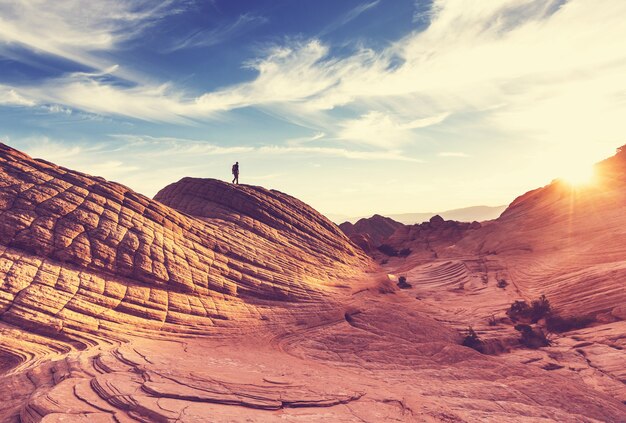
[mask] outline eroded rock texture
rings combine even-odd
[[[338,226],[344,233],[352,239],[354,237],[358,239],[361,236],[367,236],[372,244],[375,246],[379,245],[399,228],[405,225],[390,218],[379,215],[376,214],[369,218],[364,218],[360,219],[355,223],[345,222]]]
[[[518,283],[524,256],[505,253],[507,244],[489,227],[455,226],[437,219],[414,228],[402,242],[435,245],[437,256],[413,253],[392,259],[382,271],[325,218],[291,196],[257,187],[235,186],[217,181],[186,178],[163,189],[153,201],[125,187],[40,161],[2,145],[0,155],[0,422],[248,422],[252,421],[311,422],[505,422],[619,422],[626,414],[623,378],[624,322],[616,321],[557,338],[551,347],[535,351],[517,348],[496,358],[462,346],[462,330],[471,323],[488,342],[513,335],[503,324],[485,331],[487,313],[499,312],[514,298],[532,293],[533,285]],[[412,288],[398,291],[386,273],[405,273]],[[606,257],[618,257],[622,245],[607,235]],[[601,292],[589,289],[580,298],[596,297],[594,305],[604,301]],[[499,289],[494,282],[503,276],[511,281],[511,288]],[[483,252],[483,248],[496,248],[500,253]]]
[[[3,321],[46,333],[68,333],[73,330],[93,331],[118,325],[132,324],[137,328],[167,328],[177,331],[223,325],[229,320],[262,319],[262,307],[252,306],[249,301],[270,300],[301,302],[319,302],[332,288],[332,284],[355,276],[370,266],[369,262],[329,221],[299,201],[280,193],[252,187],[234,186],[213,180],[184,180],[163,190],[157,198],[182,210],[202,217],[197,218],[140,195],[123,186],[33,159],[3,145],[0,149],[0,316]]]

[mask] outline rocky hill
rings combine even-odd
[[[518,295],[531,295],[543,279],[527,277],[561,256],[540,221],[551,217],[540,212],[553,206],[529,195],[502,217],[502,229],[432,218],[430,222],[396,230],[390,237],[402,245],[430,246],[378,266],[328,220],[297,199],[274,190],[187,177],[165,188],[152,200],[123,186],[35,159],[3,145],[0,149],[0,421],[13,423],[56,422],[225,422],[264,421],[351,422],[355,421],[460,422],[505,421],[618,422],[626,415],[623,379],[624,321],[614,321],[555,339],[553,346],[535,350],[524,349],[511,335],[514,330],[499,323],[492,332],[485,331],[486,313],[497,312]],[[553,267],[575,282],[586,277],[585,269],[608,278],[611,267],[619,277],[623,258],[617,206],[606,199],[601,219],[613,232],[574,218],[581,232],[565,253],[580,251],[574,264]],[[594,285],[579,285],[593,301],[570,303],[609,310],[621,295],[595,278]],[[501,356],[482,354],[462,344],[467,325],[472,324],[484,338],[506,337],[491,343],[500,347]],[[400,273],[406,274],[413,288],[400,290],[391,282]],[[504,275],[517,289],[499,289],[493,280]],[[620,175],[619,166],[609,163],[605,166],[613,170],[612,182]],[[579,247],[589,237],[595,251]],[[568,304],[564,295],[554,301],[560,307]],[[514,227],[523,223],[528,218],[528,229]]]
[[[355,223],[345,222],[339,225],[339,228],[354,242],[367,252],[369,252],[383,243],[385,239],[395,232],[399,228],[404,224],[394,221],[393,219],[376,214],[369,218],[362,218]]]
[[[45,333],[69,335],[76,331],[97,331],[131,323],[137,328],[167,329],[181,331],[191,328],[219,326],[232,319],[257,319],[260,311],[243,306],[249,299],[306,302],[323,299],[333,282],[357,276],[372,265],[333,224],[304,204],[284,194],[253,187],[241,187],[210,180],[184,180],[165,189],[157,197],[177,207],[180,211],[136,193],[126,187],[36,160],[3,145],[0,149],[0,236],[2,284],[0,288],[0,316],[3,321]],[[204,213],[201,219],[181,211],[194,212],[197,204],[204,210],[215,205],[215,213]],[[237,213],[228,208],[228,203],[240,206]],[[213,196],[214,202],[203,201],[207,195]]]
[[[587,185],[573,186],[564,181],[556,180],[547,186],[527,193],[516,199],[493,225],[488,225],[459,242],[457,249],[463,252],[496,256],[509,269],[510,277],[525,295],[534,296],[544,293],[566,312],[581,314],[610,312],[626,302],[626,290],[623,283],[626,277],[626,228],[623,211],[626,204],[626,152],[622,148],[615,156],[595,165],[596,178]]]

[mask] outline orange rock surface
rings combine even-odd
[[[293,197],[258,187],[229,184],[214,180],[186,178],[163,189],[153,201],[116,183],[65,169],[1,146],[0,159],[0,422],[195,422],[302,421],[528,422],[549,421],[569,422],[622,421],[626,413],[622,388],[624,327],[619,319],[621,295],[600,284],[597,291],[574,278],[587,269],[597,277],[594,287],[620,267],[624,244],[613,237],[619,218],[607,199],[601,221],[612,226],[613,234],[584,221],[585,212],[575,219],[582,234],[560,256],[558,250],[561,224],[546,229],[541,220],[563,210],[566,203],[549,206],[532,199],[519,200],[495,223],[468,231],[428,261],[418,254],[392,259],[381,268],[323,216]],[[577,298],[548,292],[557,307],[613,314],[609,322],[558,337],[550,348],[527,351],[503,342],[515,332],[503,325],[490,331],[480,324],[488,313],[503,311],[514,297],[531,297],[552,283],[567,286],[580,282]],[[500,356],[484,355],[462,345],[459,330],[470,324],[502,350]],[[564,277],[537,287],[538,279],[533,263],[539,263]],[[413,288],[398,291],[387,274],[406,274]],[[599,190],[596,198],[613,198],[621,184]],[[510,290],[493,285],[500,276],[511,280]],[[581,247],[581,239],[593,239],[590,251]],[[581,254],[572,260],[566,256],[574,251]],[[532,252],[518,246],[533,244]]]

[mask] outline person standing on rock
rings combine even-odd
[[[237,161],[232,167],[232,173],[234,177],[232,183],[238,184],[240,182],[238,181],[239,175],[239,165]]]

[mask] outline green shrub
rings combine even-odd
[[[499,288],[504,289],[510,284],[504,279],[500,279],[499,281],[498,279],[497,286]]]

